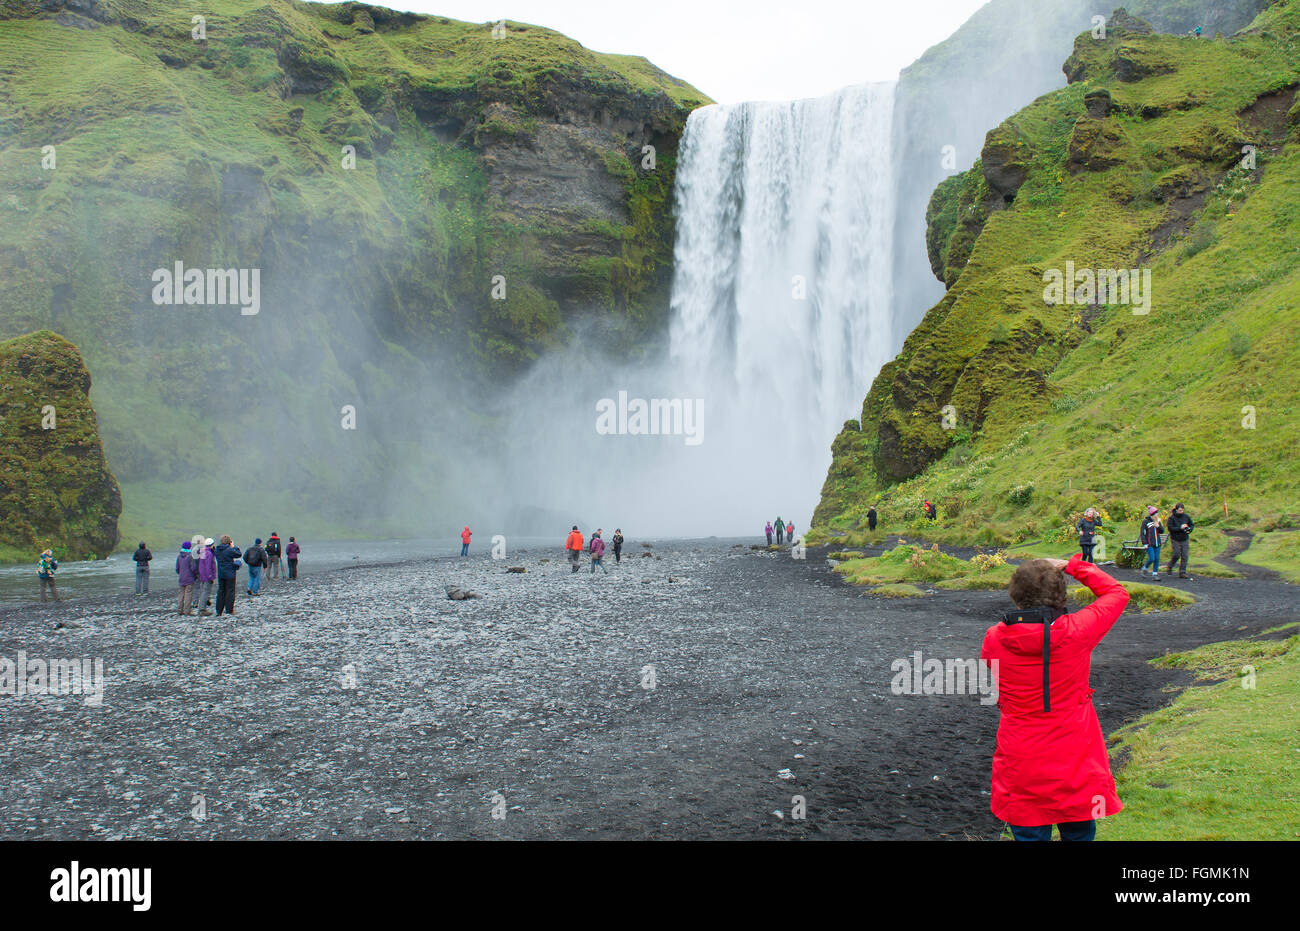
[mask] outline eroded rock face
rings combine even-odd
[[[57,555],[72,558],[108,554],[118,541],[117,521],[122,509],[120,489],[107,465],[98,432],[98,420],[89,400],[90,376],[77,349],[65,339],[49,331],[41,331],[0,343],[0,492],[0,551],[12,549],[8,556],[35,559],[43,548],[53,547]]]

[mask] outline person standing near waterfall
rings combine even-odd
[[[771,521],[768,521],[765,528],[767,544],[770,547],[773,541],[773,525]]]
[[[775,521],[777,544],[779,545],[784,542],[784,535],[785,527],[783,519],[778,516]]]

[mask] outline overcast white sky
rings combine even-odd
[[[541,25],[560,31],[596,51],[643,55],[664,70],[692,84],[719,102],[765,99],[787,99],[819,95],[848,84],[892,79],[925,50],[948,36],[987,0],[694,0],[375,0],[379,5],[473,22],[507,19]]]

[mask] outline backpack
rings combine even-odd
[[[264,557],[264,551],[259,546],[254,546],[244,552],[243,557],[245,565],[249,567],[259,567],[263,565]]]

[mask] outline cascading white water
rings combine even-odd
[[[891,309],[895,181],[891,155],[895,83],[853,86],[817,99],[707,106],[690,115],[680,149],[676,182],[677,236],[672,297],[671,368],[689,395],[704,398],[710,424],[704,458],[720,486],[709,503],[717,526],[750,532],[778,514],[808,524],[829,464],[831,441],[846,419],[856,418],[871,381],[892,352]]]
[[[872,378],[897,348],[890,326],[896,175],[891,167],[894,84],[872,84],[809,100],[706,107],[691,114],[679,151],[676,184],[677,226],[669,353],[650,363],[634,364],[607,357],[599,341],[579,334],[569,347],[542,360],[512,392],[506,422],[512,453],[483,497],[529,504],[539,527],[620,527],[632,537],[757,535],[778,515],[806,530],[829,466],[831,441],[846,419],[857,418]],[[625,398],[703,404],[693,437],[632,429],[630,416],[613,432],[598,418],[604,402]]]

